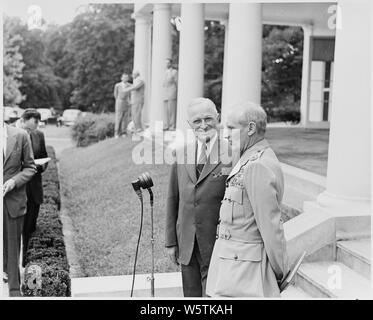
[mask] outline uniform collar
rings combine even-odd
[[[269,145],[266,139],[262,139],[253,145],[249,148],[245,150],[241,157],[241,159],[247,159],[251,156],[258,152],[259,152],[264,149],[269,147]]]
[[[245,151],[244,152],[235,166],[232,170],[228,178],[228,179],[232,176],[236,174],[241,168],[243,166],[253,157],[264,150],[269,147],[269,145],[266,139],[263,139],[258,142],[249,148]]]

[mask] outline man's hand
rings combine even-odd
[[[174,246],[172,247],[167,247],[166,250],[167,254],[172,262],[178,265],[180,264],[178,263],[179,253],[178,246]]]
[[[16,185],[15,182],[15,180],[11,179],[7,180],[3,185],[3,196],[7,195],[6,194],[14,189]]]

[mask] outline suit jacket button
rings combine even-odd
[[[234,260],[237,260],[238,259],[238,255],[236,253],[234,256]]]

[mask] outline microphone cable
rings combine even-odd
[[[150,197],[151,217],[151,256],[152,260],[151,279],[150,277],[151,285],[151,296],[154,297],[155,295],[155,287],[154,268],[154,240],[155,242],[154,235],[153,215],[154,200],[154,196],[152,191],[150,187],[147,189],[149,193]]]
[[[141,205],[140,223],[140,227],[139,232],[137,243],[135,255],[135,259],[134,263],[133,274],[131,290],[131,294],[130,297],[133,297],[133,293],[135,280],[136,270],[137,261],[139,245],[140,243],[143,225],[143,210],[144,208],[143,203],[143,199],[141,190],[135,190],[135,191],[140,201]]]

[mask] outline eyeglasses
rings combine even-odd
[[[195,127],[200,127],[204,121],[206,125],[213,125],[216,120],[215,118],[211,117],[206,117],[204,118],[199,118],[195,119],[190,123]]]

